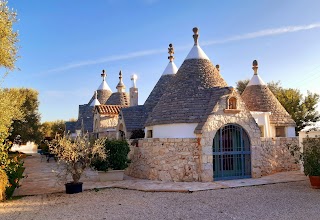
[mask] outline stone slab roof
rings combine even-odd
[[[103,102],[107,105],[118,105],[129,106],[130,104],[130,97],[128,93],[124,92],[114,92],[116,93],[112,93],[112,94],[108,99],[106,102]]]
[[[251,85],[247,86],[241,96],[247,107],[250,111],[267,112],[271,112],[270,119],[270,123],[275,125],[292,126],[296,126],[295,122],[289,114],[266,85]]]
[[[214,108],[221,98],[223,96],[230,93],[230,87],[222,87],[224,88],[219,87],[215,87],[210,89],[209,90],[208,88],[207,93],[210,94],[210,99],[208,99],[208,101],[207,105],[203,110],[199,118],[199,121],[197,127],[195,128],[195,132],[196,134],[200,134],[204,125],[206,122],[209,116],[212,112]]]
[[[165,92],[151,113],[150,113],[145,125],[148,126],[164,124],[185,123],[202,123],[208,116],[208,112],[211,112],[213,107],[223,94],[227,93],[228,85],[221,76],[219,72],[208,59],[186,59],[181,66]]]
[[[148,97],[145,102],[144,105],[145,106],[147,111],[150,113],[159,101],[161,97],[165,92],[168,87],[170,82],[175,76],[176,75],[173,74],[169,75],[162,75],[158,81]]]
[[[96,110],[99,114],[106,115],[118,115],[120,111],[124,106],[120,105],[98,105],[100,106],[95,106],[95,112]]]
[[[147,118],[148,114],[145,107],[146,106],[140,105],[136,106],[134,106],[126,108],[121,109],[121,117],[123,118],[125,125],[127,131],[130,132],[134,130],[143,129],[144,129],[144,125]]]
[[[82,126],[85,133],[86,132],[93,132],[93,113],[94,107],[87,104],[83,105],[79,105],[79,112],[78,119],[76,123],[76,130],[82,130]]]
[[[65,122],[65,131],[71,133],[75,133],[76,127],[76,123],[78,122],[74,121],[75,122],[67,121],[69,122]]]

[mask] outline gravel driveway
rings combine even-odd
[[[25,219],[29,220],[72,219],[78,220],[101,219],[202,219],[293,219],[320,219],[320,190],[311,189],[308,181],[299,181],[301,182],[282,183],[260,186],[223,189],[188,193],[142,192],[133,190],[113,189],[106,189],[97,191],[88,191],[81,193],[72,195],[68,195],[60,193],[45,195],[24,197],[17,200],[0,203],[0,220]]]

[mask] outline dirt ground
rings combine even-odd
[[[144,192],[133,190],[114,189],[92,190],[77,194],[71,195],[60,193],[35,196],[29,196],[14,200],[0,203],[0,220],[6,220],[35,219],[33,220],[70,219],[84,220],[93,219],[283,219],[320,219],[320,190],[311,189],[308,181],[298,181],[300,182],[282,183],[268,185],[234,188],[213,190],[188,193],[156,192]]]

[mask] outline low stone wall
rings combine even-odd
[[[154,180],[171,181],[199,181],[200,175],[199,157],[201,155],[197,139],[187,138],[152,138],[148,139],[142,139],[138,141],[138,143],[131,147],[131,151],[128,158],[131,159],[131,165],[126,169],[126,174],[134,177]]]
[[[201,141],[194,138],[151,138],[142,140],[129,141],[130,147],[129,159],[131,159],[131,164],[126,170],[126,174],[134,177],[146,179],[168,181],[196,181],[209,182],[213,181],[213,170],[212,147],[201,147]],[[298,144],[298,137],[295,138],[261,138],[261,142],[257,143],[255,147],[252,146],[251,158],[252,166],[252,177],[256,178],[278,172],[300,170],[299,164],[296,164],[287,147],[288,144]]]
[[[261,138],[261,155],[260,160],[261,158],[261,175],[263,176],[278,172],[298,170],[300,169],[300,165],[295,163],[295,159],[290,153],[287,147],[288,144],[300,144],[297,136],[292,138]]]

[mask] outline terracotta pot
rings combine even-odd
[[[309,176],[310,181],[311,185],[312,188],[316,189],[320,189],[320,176]]]
[[[73,194],[82,192],[82,187],[83,183],[81,182],[76,183],[70,182],[71,183],[66,183],[65,186],[67,195],[68,194]]]
[[[102,171],[98,171],[98,176],[99,174],[100,181],[104,182],[105,181],[120,181],[124,179],[124,170],[111,170],[106,172]]]

